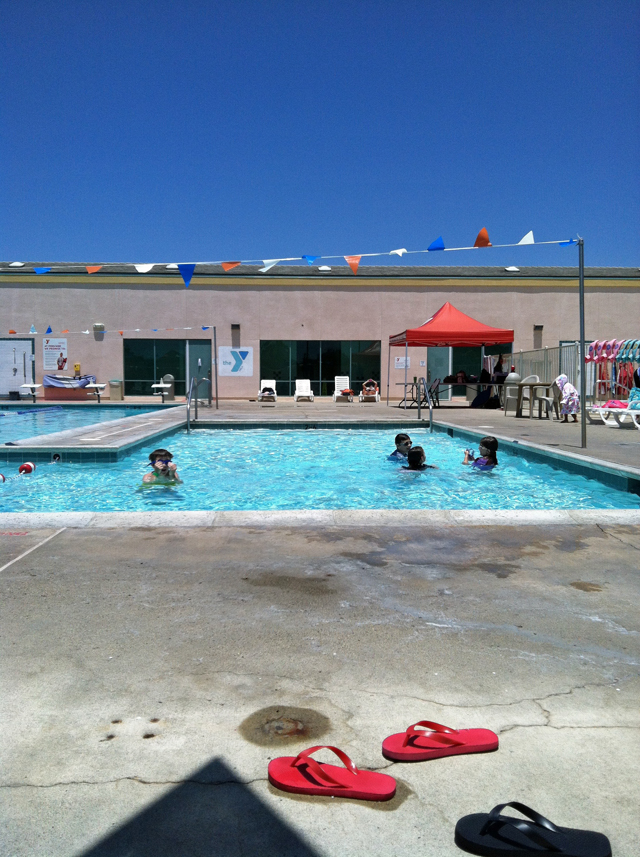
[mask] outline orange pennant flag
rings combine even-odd
[[[66,329],[60,332],[63,334],[65,334],[69,332],[69,329]]]
[[[242,263],[239,261],[232,261],[234,262],[230,262],[222,263],[222,268],[227,272],[232,269],[240,265]]]
[[[100,265],[98,266],[86,266],[86,269],[89,274],[96,273],[104,266]]]
[[[119,331],[120,335],[123,336],[123,332],[125,331]]]
[[[16,330],[10,329],[9,332],[9,334],[16,334],[17,332]]]
[[[361,257],[362,256],[358,255],[356,256],[346,256],[344,257],[352,271],[356,276]]]
[[[479,248],[484,247],[488,247],[492,246],[489,238],[487,229],[483,227],[478,234],[475,242],[474,247]]]

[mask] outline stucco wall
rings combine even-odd
[[[543,324],[543,345],[556,346],[560,340],[578,339],[578,279],[502,280],[463,278],[417,280],[366,278],[304,279],[208,276],[194,279],[188,291],[179,278],[163,276],[40,276],[26,273],[22,275],[0,275],[0,335],[7,336],[10,327],[24,336],[35,323],[36,378],[42,378],[42,337],[49,324],[57,337],[67,328],[69,364],[81,362],[83,372],[96,374],[101,381],[123,377],[122,329],[126,337],[161,338],[205,338],[201,325],[216,325],[218,345],[231,345],[231,323],[241,324],[241,345],[254,347],[254,378],[219,378],[220,396],[255,397],[260,376],[259,349],[261,339],[343,340],[374,339],[382,340],[381,383],[386,388],[387,342],[390,335],[423,323],[448,299],[460,310],[489,325],[515,329],[514,350],[533,348],[533,324]],[[586,335],[588,339],[640,337],[640,281],[636,279],[586,280]],[[93,322],[103,322],[108,332],[102,341],[73,331],[92,329]],[[190,331],[179,330],[153,333],[151,328],[192,327]],[[404,378],[403,370],[392,370],[391,384]],[[415,360],[424,359],[425,349],[416,349]]]

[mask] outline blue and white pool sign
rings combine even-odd
[[[221,345],[218,349],[219,362],[218,369],[220,376],[234,376],[253,377],[253,347],[235,348]]]

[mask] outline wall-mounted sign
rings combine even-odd
[[[237,348],[225,346],[218,347],[218,374],[221,376],[234,376],[253,377],[253,347]]]
[[[404,368],[410,369],[410,357],[400,356],[396,356],[394,359],[395,363],[394,364],[396,369],[406,369]]]
[[[45,372],[50,371],[63,371],[67,366],[67,338],[43,338],[43,369]]]

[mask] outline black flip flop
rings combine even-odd
[[[455,830],[455,843],[465,851],[486,857],[530,857],[534,855],[557,855],[561,857],[611,857],[611,846],[606,836],[598,832],[558,827],[550,821],[520,802],[510,802],[498,805],[489,813],[481,813],[465,816],[457,822]],[[505,807],[513,807],[532,821],[500,814]]]

